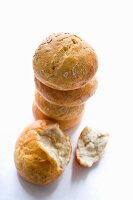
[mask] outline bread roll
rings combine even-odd
[[[76,106],[82,104],[95,93],[97,86],[98,83],[97,82],[96,78],[91,79],[87,84],[78,89],[66,91],[64,91],[53,89],[47,86],[42,83],[36,78],[35,77],[35,82],[36,88],[45,99],[51,103],[56,105],[69,106]]]
[[[79,164],[84,167],[91,167],[93,164],[101,159],[104,152],[104,150],[108,141],[108,139],[109,135],[106,133],[102,133],[96,130],[88,129],[90,128],[85,127],[81,133],[79,138],[78,141],[76,153],[76,157]]]
[[[71,90],[79,88],[89,82],[95,74],[97,70],[98,66],[98,62],[96,54],[93,48],[83,40],[79,37],[73,34],[67,33],[60,33],[58,34],[54,34],[45,39],[39,46],[35,53],[33,57],[33,67],[35,74],[35,75],[41,82],[50,87],[59,90]]]
[[[37,106],[36,106],[35,102],[33,102],[32,109],[33,115],[36,120],[43,120],[41,119],[47,120],[51,120],[56,123],[58,123],[60,127],[62,130],[66,130],[71,128],[75,126],[81,121],[82,117],[83,116],[78,117],[74,119],[68,120],[55,120],[50,118],[41,112]]]
[[[68,107],[60,106],[52,104],[46,100],[41,96],[39,92],[36,91],[35,94],[35,100],[36,104],[41,111],[47,116],[54,119],[59,120],[69,120],[73,119],[78,118],[83,115],[85,104],[82,104],[78,106]]]
[[[62,132],[58,125],[58,124],[45,120],[39,120],[34,122],[26,128],[23,131],[19,137],[16,143],[14,155],[14,159],[17,170],[20,175],[27,181],[36,184],[47,184],[55,180],[57,177],[63,173],[65,167],[68,163],[70,159],[71,153],[71,145],[69,137],[66,134]]]

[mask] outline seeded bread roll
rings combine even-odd
[[[35,75],[41,82],[50,87],[59,90],[71,90],[79,88],[89,82],[95,74],[97,70],[98,66],[98,62],[96,54],[93,48],[83,40],[79,37],[73,34],[67,33],[60,33],[58,34],[54,34],[45,39],[39,46],[35,53],[33,57],[33,67],[35,74]]]
[[[85,104],[82,104],[78,106],[69,107],[61,106],[56,105],[52,104],[46,100],[41,96],[39,92],[36,91],[35,94],[35,100],[36,104],[38,107],[42,112],[43,113],[47,116],[54,119],[59,120],[69,120],[77,118],[79,118],[83,115]]]
[[[51,120],[56,123],[58,123],[60,127],[62,130],[66,130],[71,128],[75,126],[81,121],[82,117],[83,116],[78,117],[74,119],[68,120],[58,120],[52,119],[47,116],[41,112],[35,103],[36,102],[33,102],[32,109],[33,115],[36,120],[44,120],[42,119],[47,120]]]
[[[27,181],[36,184],[47,184],[55,180],[59,176],[63,173],[65,167],[68,163],[70,159],[71,153],[71,145],[69,137],[64,133],[61,130],[58,125],[58,124],[44,120],[38,120],[33,123],[23,130],[16,143],[14,155],[14,159],[17,170],[20,175]]]
[[[82,104],[94,94],[96,90],[98,84],[96,78],[91,79],[87,84],[78,89],[66,91],[64,91],[53,89],[47,86],[42,83],[36,78],[35,77],[35,82],[36,88],[45,99],[51,103],[56,105],[69,106],[76,106]]]
[[[91,167],[94,163],[99,161],[101,159],[108,141],[109,134],[105,133],[102,133],[96,130],[89,129],[88,127],[85,127],[81,133],[79,138],[78,141],[76,153],[76,157],[79,164],[84,167]]]

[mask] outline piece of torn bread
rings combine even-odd
[[[47,120],[37,120],[31,124],[26,128],[23,131],[19,137],[16,143],[14,155],[14,158],[15,164],[19,174],[27,181],[36,184],[47,184],[53,181],[60,175],[63,173],[65,167],[68,163],[70,159],[72,149],[69,137],[60,129],[58,124],[52,122]]]
[[[90,129],[87,127],[85,127],[81,133],[79,137],[76,152],[76,156],[78,163],[82,166],[86,167],[90,167],[96,162],[100,160],[103,154],[105,148],[108,141],[109,134],[98,132],[100,131]]]

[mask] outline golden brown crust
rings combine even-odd
[[[90,80],[92,79],[96,72],[98,67],[98,62],[96,54],[93,48],[78,36],[68,33],[62,33],[58,34],[54,34],[50,36],[40,44],[33,57],[33,67],[35,74],[35,75],[41,82],[50,87],[55,89],[62,90],[71,90],[79,88],[84,85]]]
[[[36,104],[41,111],[47,116],[54,119],[59,120],[67,120],[74,119],[83,115],[85,104],[82,104],[78,106],[69,107],[61,106],[56,105],[52,104],[46,100],[41,96],[39,92],[36,91],[35,94],[35,100]]]
[[[32,109],[33,115],[36,120],[40,120],[42,119],[46,120],[50,120],[54,122],[59,124],[59,125],[62,130],[66,130],[71,128],[75,126],[81,121],[82,117],[83,116],[78,117],[74,119],[68,120],[58,120],[52,119],[47,116],[40,111],[38,107],[37,107],[35,102],[33,102]]]
[[[94,94],[97,88],[98,83],[96,78],[95,77],[91,80],[85,85],[78,89],[66,91],[64,91],[53,89],[47,86],[42,83],[36,78],[35,77],[35,82],[36,88],[45,99],[51,103],[56,105],[69,106],[76,106],[82,104],[89,98]]]
[[[62,174],[64,170],[64,168],[60,167],[60,165],[52,154],[42,145],[41,138],[43,135],[45,131],[49,131],[50,127],[55,126],[56,124],[50,121],[46,120],[38,120],[33,123],[24,129],[20,136],[19,137],[16,143],[14,155],[14,158],[15,164],[19,174],[27,181],[36,184],[47,184],[55,180],[58,176]],[[65,152],[66,157],[67,155],[67,160],[66,165],[69,161],[71,154],[71,145],[69,137],[65,134],[63,140],[66,140],[65,143],[67,146],[67,152]]]

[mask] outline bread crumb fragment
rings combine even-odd
[[[108,141],[109,134],[105,133],[102,133],[96,130],[89,129],[88,127],[85,127],[81,133],[79,137],[76,152],[76,156],[78,163],[82,166],[87,167],[91,167],[93,164],[101,159]]]

